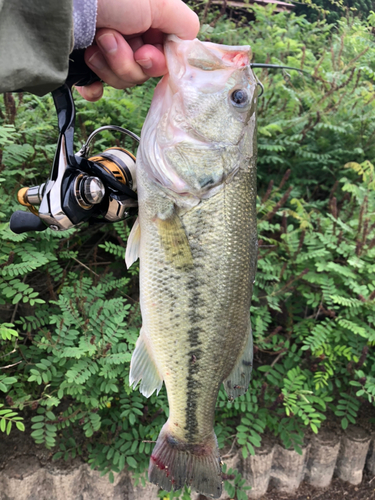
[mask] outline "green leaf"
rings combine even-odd
[[[132,413],[130,413],[128,419],[129,417],[129,421],[132,427],[135,424],[136,418],[134,414]]]
[[[246,445],[250,453],[250,454],[254,456],[255,455],[255,451],[253,446],[252,446],[248,441]]]
[[[42,437],[43,435],[44,437],[44,429],[38,429],[31,433],[31,437],[36,438],[34,439],[38,439]]]
[[[125,465],[125,455],[121,454],[119,458],[118,467],[120,472],[121,471],[122,471]]]
[[[130,467],[135,468],[133,469],[137,468],[137,463],[135,459],[133,457],[129,456],[126,459],[126,461]]]
[[[44,421],[45,418],[44,415],[39,415],[32,417],[31,421],[34,422],[40,422]]]
[[[25,427],[23,423],[19,421],[16,421],[16,425],[17,429],[21,431],[25,431]]]
[[[16,304],[22,299],[22,295],[21,293],[17,293],[14,297],[12,301],[12,304]]]
[[[34,423],[31,427],[33,429],[41,429],[45,427],[45,423],[43,422],[36,422],[38,423]]]

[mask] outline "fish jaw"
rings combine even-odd
[[[251,56],[250,46],[232,47],[198,41],[183,41],[174,36],[169,36],[165,45],[165,52],[169,73],[161,80],[156,88],[151,107],[142,130],[141,141],[153,147],[140,148],[141,162],[145,165],[149,176],[172,197],[180,199],[180,204],[191,207],[197,204],[202,198],[216,194],[224,182],[234,174],[241,157],[246,157],[249,161],[255,153],[248,137],[254,135],[254,123],[248,124],[254,121],[257,98],[257,82],[249,63]],[[233,93],[241,90],[247,99],[246,105],[237,105],[232,101]]]

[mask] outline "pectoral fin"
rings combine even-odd
[[[133,226],[128,239],[127,244],[125,256],[125,262],[128,270],[132,264],[139,258],[139,253],[140,243],[141,231],[139,222],[139,218],[137,218]]]
[[[155,390],[156,390],[158,394],[162,386],[163,380],[161,375],[157,367],[151,351],[147,341],[147,338],[142,328],[132,356],[130,368],[129,381],[130,387],[131,385],[134,389],[140,380],[141,382],[139,389],[142,394],[146,397],[150,397]]]
[[[165,219],[158,218],[157,221],[158,229],[159,233],[165,253],[166,259],[177,267],[185,268],[193,265],[193,260],[190,245],[183,225],[178,215],[174,213],[171,216]]]
[[[253,340],[250,320],[249,322],[249,327],[247,343],[244,349],[241,353],[231,373],[224,382],[224,386],[229,399],[233,399],[243,394],[247,391],[251,376],[253,364]]]

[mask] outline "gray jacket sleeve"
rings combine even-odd
[[[69,55],[73,47],[73,23],[72,0],[0,0],[0,92],[8,91],[23,90],[39,95],[43,95],[61,85],[67,78]]]

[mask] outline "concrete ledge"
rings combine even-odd
[[[312,439],[308,446],[304,447],[302,456],[291,450],[286,450],[281,446],[265,439],[262,447],[256,450],[256,455],[243,460],[240,449],[228,453],[222,452],[228,468],[238,469],[246,480],[246,485],[254,487],[249,494],[249,498],[260,498],[265,494],[269,483],[280,492],[294,492],[303,479],[315,487],[326,487],[330,484],[334,468],[337,476],[356,486],[361,481],[364,467],[373,473],[374,463],[375,434],[371,435],[361,427],[351,426],[340,438],[323,432]],[[0,440],[0,500],[157,500],[158,486],[148,484],[144,487],[135,485],[130,473],[125,471],[115,475],[114,484],[109,483],[108,476],[100,477],[100,472],[92,470],[78,458],[68,463],[51,461],[52,452],[34,444],[29,436],[25,435],[23,443],[18,437],[16,445],[10,437]],[[203,498],[193,493],[192,500]],[[221,500],[229,497],[224,490]]]

